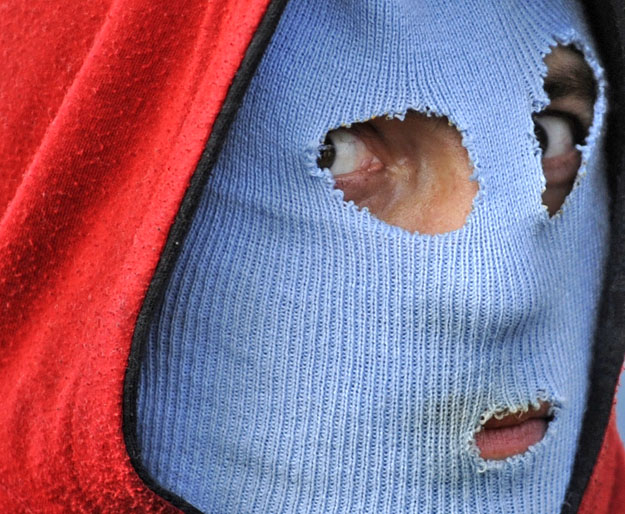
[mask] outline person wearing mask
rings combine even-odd
[[[625,347],[623,276],[621,109],[622,18],[616,2],[598,6],[554,0],[531,2],[341,2],[294,0],[241,6],[234,2],[160,7],[116,1],[107,9],[86,6],[72,16],[86,20],[78,37],[42,23],[57,11],[41,9],[33,29],[17,28],[25,13],[17,9],[5,24],[23,37],[4,41],[14,52],[29,34],[56,33],[57,45],[31,52],[27,70],[7,79],[5,127],[20,128],[27,106],[35,113],[32,131],[3,152],[13,173],[3,186],[6,208],[0,225],[3,327],[0,506],[19,512],[363,512],[625,512],[625,497],[618,487],[625,476],[625,454],[614,425],[612,402]],[[27,100],[18,85],[31,86],[35,76],[58,82],[45,99]],[[68,50],[53,79],[36,65],[62,49]]]

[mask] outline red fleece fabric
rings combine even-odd
[[[579,510],[579,514],[625,514],[625,451],[617,429],[615,408],[613,408],[608,427],[606,431],[599,456]]]
[[[4,2],[0,18],[0,52],[3,72],[0,77],[0,216],[0,512],[174,512],[170,505],[150,491],[137,476],[126,453],[122,431],[122,394],[123,382],[136,318],[169,230],[234,75],[267,6],[269,0],[114,0],[109,2],[44,0]]]
[[[269,0],[110,0],[104,1],[14,0],[4,3],[0,20],[0,47],[3,71],[0,83],[0,335],[0,512],[20,513],[47,512],[176,512],[174,508],[149,490],[136,475],[126,453],[122,431],[123,381],[137,315],[169,230],[232,79]],[[625,458],[612,420],[582,510],[594,514],[624,512]]]

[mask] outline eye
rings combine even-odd
[[[535,128],[535,134],[543,153],[542,158],[550,158],[564,155],[575,149],[575,145],[583,141],[583,134],[580,138],[580,134],[584,131],[580,121],[573,116],[566,113],[545,113],[534,116]]]
[[[337,129],[328,134],[326,140],[320,149],[320,156],[316,164],[321,168],[329,168],[334,177],[347,174],[362,168],[363,164],[367,163],[374,157],[360,137],[348,130],[344,129]]]

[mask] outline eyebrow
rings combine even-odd
[[[554,63],[551,67],[544,83],[544,88],[551,101],[565,97],[575,96],[584,100],[587,100],[594,104],[597,94],[597,84],[592,70],[584,58],[577,60],[568,60],[562,63]],[[577,52],[581,57],[582,55],[578,50]]]

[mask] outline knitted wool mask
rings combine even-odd
[[[608,234],[608,198],[601,167],[600,136],[605,105],[603,78],[580,13],[570,1],[369,1],[291,0],[238,113],[179,255],[161,309],[153,322],[141,374],[138,404],[138,435],[145,465],[157,482],[205,512],[550,513],[560,509],[571,472],[585,402],[594,323]],[[414,234],[382,222],[366,210],[344,201],[328,170],[317,168],[318,148],[329,130],[377,116],[400,116],[409,110],[445,116],[461,131],[480,188],[464,227],[439,235]],[[560,213],[550,219],[541,201],[544,179],[532,115],[546,106],[544,55],[557,44],[577,44],[594,70],[599,92],[578,178]],[[543,439],[524,453],[499,461],[481,459],[474,440],[482,418],[502,409],[523,410],[543,399],[552,403],[554,416]]]

